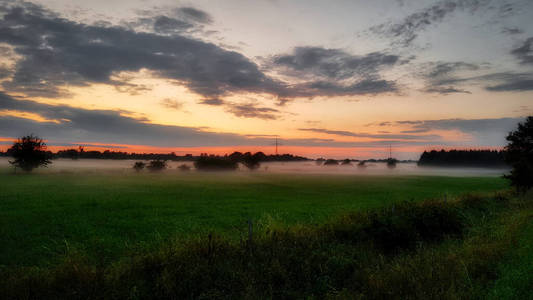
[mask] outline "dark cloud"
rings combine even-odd
[[[518,80],[512,81],[505,83],[500,84],[491,86],[487,86],[486,89],[490,91],[533,91],[533,79],[532,79],[524,80]]]
[[[249,118],[257,118],[267,120],[271,120],[278,119],[280,111],[276,109],[265,107],[261,107],[257,105],[252,103],[243,104],[231,103],[227,103],[226,106],[226,111],[238,117]]]
[[[296,71],[314,75],[331,79],[342,80],[367,74],[375,74],[380,70],[397,64],[400,60],[400,56],[376,52],[370,53],[362,56],[352,55],[338,49],[329,49],[318,47],[296,47],[292,54],[274,56],[271,62],[271,66],[276,67],[285,67],[289,73]]]
[[[187,22],[177,19],[172,18],[165,16],[157,16],[153,22],[153,28],[155,32],[164,34],[177,33],[190,29],[194,26]]]
[[[501,32],[502,33],[509,35],[515,35],[524,33],[524,31],[523,30],[516,27],[504,27]]]
[[[450,86],[446,87],[434,86],[430,87],[428,87],[423,90],[424,92],[429,93],[435,93],[443,95],[445,95],[457,93],[462,93],[471,94],[471,92],[466,90]]]
[[[343,85],[328,81],[317,81],[301,84],[296,86],[296,95],[303,97],[326,96],[331,96],[368,95],[396,92],[398,91],[395,81],[366,79],[353,84],[347,85]]]
[[[239,53],[228,51],[209,43],[178,35],[168,36],[133,31],[120,27],[104,27],[84,25],[58,17],[38,6],[26,4],[21,6],[16,6],[5,4],[0,9],[3,15],[0,21],[0,42],[6,43],[14,47],[16,54],[22,57],[15,65],[12,79],[4,83],[4,87],[9,90],[26,92],[31,95],[57,96],[62,95],[61,86],[69,85],[82,86],[92,82],[119,85],[123,83],[111,80],[113,74],[123,71],[138,71],[143,68],[151,70],[158,76],[176,80],[185,85],[192,91],[205,96],[215,96],[237,91],[276,93],[285,90],[283,86],[263,74],[255,64]]]
[[[433,140],[441,138],[440,136],[436,135],[421,135],[399,134],[378,134],[360,133],[356,133],[348,131],[331,130],[319,128],[300,128],[299,131],[305,131],[333,135],[349,137],[376,138],[374,139],[387,139],[410,140]]]
[[[351,54],[339,49],[330,49],[318,47],[296,47],[291,54],[276,55],[270,58],[265,65],[268,68],[299,80],[305,80],[305,82],[293,85],[284,96],[295,97],[334,96],[378,94],[398,91],[395,81],[383,80],[378,73],[384,69],[390,68],[397,64],[406,63],[399,56],[376,52],[360,56]],[[288,99],[284,99],[279,104],[284,104]]]
[[[463,85],[467,84],[472,85],[482,85],[486,90],[494,92],[524,92],[533,90],[533,74],[531,73],[501,72],[475,76],[458,78],[450,78],[441,80],[441,84],[446,84]]]
[[[389,38],[393,38],[403,46],[408,46],[415,40],[420,32],[435,24],[442,22],[451,14],[459,10],[464,11],[475,12],[480,8],[489,4],[492,0],[446,0],[442,1],[439,1],[435,4],[420,10],[407,16],[397,23],[386,23],[371,27],[370,32]]]
[[[224,104],[226,103],[222,100],[217,98],[211,98],[209,99],[204,99],[199,102],[201,104],[209,105],[214,106],[219,106]]]
[[[213,22],[213,17],[212,19],[211,15],[204,11],[191,7],[182,7],[177,9],[177,12],[182,15],[186,18],[193,21],[206,24],[209,24]]]
[[[465,62],[434,62],[432,63],[424,64],[423,69],[418,76],[422,78],[426,83],[426,87],[422,90],[427,93],[435,93],[445,95],[456,93],[470,93],[470,91],[454,86],[453,86],[460,73],[466,71],[476,71],[481,68],[479,65]]]
[[[505,138],[508,133],[516,128],[518,123],[523,121],[524,118],[488,118],[486,119],[451,119],[429,120],[415,120],[399,121],[393,122],[393,124],[404,125],[410,125],[411,129],[402,131],[404,133],[419,133],[428,132],[434,130],[456,130],[462,132],[471,136],[473,140],[469,140],[468,143],[474,142],[478,146],[501,146],[506,145]]]
[[[533,64],[533,37],[529,38],[523,42],[523,44],[516,48],[511,51],[511,55],[512,53],[516,58],[520,60],[521,63],[528,64]]]
[[[167,98],[165,99],[164,99],[159,103],[163,106],[170,109],[177,110],[181,110],[183,107],[183,103],[180,102],[172,99]]]

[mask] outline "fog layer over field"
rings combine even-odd
[[[444,176],[500,176],[509,170],[498,168],[474,168],[470,167],[466,168],[452,167],[448,168],[440,167],[418,167],[416,163],[398,163],[395,168],[391,169],[384,163],[373,163],[367,162],[365,167],[358,167],[356,162],[352,162],[352,165],[343,165],[331,166],[319,165],[314,161],[307,161],[303,162],[263,162],[258,170],[250,171],[245,166],[239,165],[239,169],[234,172],[257,172],[311,174],[324,174],[383,175],[421,175]],[[34,171],[39,172],[64,172],[105,171],[134,172],[132,166],[136,160],[119,160],[85,159],[74,160],[68,159],[56,159],[46,168],[41,168]],[[176,168],[183,164],[190,166],[194,173],[194,165],[192,161],[168,161],[168,169],[163,172],[170,174],[177,172],[182,172]],[[10,158],[0,158],[0,169],[12,168],[9,162]]]

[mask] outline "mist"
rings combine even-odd
[[[483,176],[495,177],[500,176],[508,171],[507,169],[495,168],[453,167],[420,167],[415,163],[398,163],[395,168],[389,169],[385,163],[366,163],[364,167],[358,167],[356,163],[352,165],[340,165],[334,166],[319,165],[314,161],[305,161],[303,162],[263,162],[257,170],[250,171],[244,166],[240,164],[236,171],[228,171],[226,172],[253,173],[317,174],[328,174],[332,175],[339,174],[347,175],[376,176],[399,176],[403,175],[424,176],[445,176],[460,177]],[[69,172],[108,172],[133,173],[132,165],[138,160],[123,160],[81,159],[76,160],[68,159],[55,159],[48,167],[36,169],[35,172],[42,173]],[[162,172],[169,175],[183,173],[177,167],[184,164],[191,167],[191,172],[199,172],[194,167],[193,161],[167,161],[167,169]],[[0,158],[0,169],[13,168],[9,163],[10,158]]]

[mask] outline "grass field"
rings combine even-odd
[[[531,299],[533,264],[529,263],[533,242],[533,195],[516,195],[510,192],[506,181],[498,177],[365,176],[341,175],[302,175],[255,173],[178,173],[156,174],[59,172],[13,175],[6,172],[0,174],[0,219],[2,243],[0,261],[0,299],[230,299],[247,298],[429,299]],[[248,233],[247,220],[253,223],[253,234]]]
[[[60,261],[68,251],[79,251],[85,253],[97,263],[105,264],[122,256],[126,253],[148,248],[175,237],[206,235],[210,232],[237,237],[247,230],[246,220],[252,220],[256,227],[272,221],[286,225],[319,223],[341,213],[381,207],[399,201],[449,197],[466,193],[482,193],[508,188],[504,179],[492,177],[464,178],[443,177],[316,175],[225,173],[150,174],[74,173],[28,174],[12,175],[4,171],[0,176],[0,234],[3,244],[0,248],[0,265],[13,266],[52,265]]]

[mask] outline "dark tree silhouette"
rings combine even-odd
[[[143,169],[145,168],[146,164],[144,162],[140,161],[134,163],[133,168],[135,171],[139,172]]]
[[[323,165],[328,166],[338,165],[338,161],[334,159],[327,159],[324,163]]]
[[[258,152],[252,155],[250,152],[246,152],[243,156],[242,162],[248,169],[253,170],[257,169],[260,167],[260,163],[263,158],[264,160],[264,153],[260,152]]]
[[[148,164],[147,169],[148,169],[152,172],[154,172],[161,171],[167,167],[167,165],[166,161],[160,160],[156,159],[158,160],[153,160]]]
[[[524,192],[533,187],[533,117],[529,116],[524,123],[519,123],[517,131],[510,132],[506,138],[509,143],[505,148],[505,159],[512,167],[510,174],[504,176],[511,181],[511,185],[515,186],[519,192]]]
[[[347,166],[352,165],[351,160],[349,159],[344,159],[341,163],[341,165],[343,165]]]
[[[190,171],[191,169],[191,167],[190,166],[185,164],[180,164],[182,165],[178,166],[178,169],[181,171]]]
[[[46,151],[46,145],[44,141],[40,138],[32,135],[28,135],[18,139],[7,152],[14,158],[14,161],[10,161],[11,164],[22,169],[27,172],[31,171],[35,168],[42,166],[46,166],[51,163],[48,153]]]
[[[235,170],[238,166],[237,161],[228,157],[220,157],[212,155],[211,156],[205,155],[201,155],[194,163],[195,168],[198,170],[214,171],[229,170]]]

